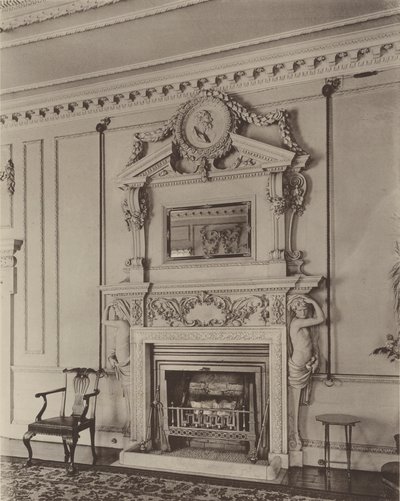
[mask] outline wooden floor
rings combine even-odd
[[[289,468],[283,478],[281,484],[297,488],[325,491],[330,493],[345,494],[350,494],[361,500],[365,497],[380,499],[384,499],[383,485],[380,472],[353,471],[349,482],[345,470],[333,469],[329,482],[322,468],[306,466],[302,468]],[[32,445],[34,458],[55,461],[63,461],[63,449],[62,444],[39,442],[33,441]],[[27,457],[27,451],[21,440],[15,440],[0,438],[0,454],[4,456]],[[119,449],[96,447],[98,455],[97,465],[109,466],[118,461]],[[90,447],[78,445],[75,454],[75,463],[90,464],[92,460]]]

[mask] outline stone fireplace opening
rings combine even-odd
[[[194,454],[200,450],[229,451],[246,456],[256,453],[258,438],[261,437],[257,452],[258,459],[266,459],[268,452],[268,431],[269,414],[267,409],[269,353],[268,344],[252,347],[241,345],[231,347],[220,345],[210,347],[198,346],[171,346],[153,345],[154,381],[153,394],[158,396],[162,409],[162,422],[158,419],[154,420],[152,436],[159,438],[163,433],[171,452],[183,449],[192,449]],[[156,450],[162,447],[159,440],[153,440],[153,446]]]

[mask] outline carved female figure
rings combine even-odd
[[[289,329],[290,345],[288,365],[289,373],[288,380],[292,395],[292,402],[293,408],[291,414],[293,421],[293,429],[291,435],[291,446],[297,450],[301,450],[301,439],[298,427],[298,421],[299,405],[308,405],[310,401],[311,383],[312,374],[316,371],[319,365],[319,350],[317,336],[310,331],[310,327],[321,324],[325,319],[325,315],[316,301],[308,297],[299,295],[295,295],[290,298],[288,302],[289,312],[293,314]]]
[[[108,360],[122,386],[123,395],[125,399],[127,416],[125,425],[123,429],[124,436],[130,436],[130,430],[131,403],[130,366],[130,328],[129,317],[130,319],[129,305],[121,299],[118,299],[106,307],[104,311],[102,325],[116,329],[114,339],[114,343],[108,356]],[[114,312],[110,320],[110,311]]]

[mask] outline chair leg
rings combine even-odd
[[[65,438],[63,438],[62,441],[63,441],[64,451],[64,462],[67,464],[69,460],[70,457],[70,453],[68,447],[67,442]]]
[[[23,442],[26,447],[28,451],[28,459],[25,465],[27,467],[33,466],[32,465],[32,456],[33,454],[32,449],[30,443],[31,438],[35,436],[36,434],[30,431],[28,431],[24,434],[23,438]]]
[[[69,447],[70,449],[70,462],[67,466],[67,474],[70,475],[74,475],[77,471],[75,467],[74,461],[74,457],[76,445],[78,440],[78,437],[73,437]]]
[[[93,459],[92,464],[95,465],[97,460],[97,456],[95,446],[95,424],[93,421],[93,423],[90,427],[90,431],[91,447],[92,455]]]

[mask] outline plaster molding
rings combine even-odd
[[[369,453],[382,454],[397,455],[397,451],[396,447],[382,445],[362,444],[352,443],[351,450],[355,452]],[[314,440],[306,438],[302,440],[303,444],[303,447],[317,448],[324,449],[324,441],[320,440]],[[342,442],[330,442],[331,449],[346,450],[346,444]]]
[[[66,91],[60,91],[4,102],[0,120],[4,128],[13,128],[35,124],[46,124],[55,120],[65,121],[100,114],[124,114],[144,108],[178,105],[197,95],[200,89],[216,89],[232,93],[244,93],[278,86],[355,74],[364,71],[389,69],[400,65],[400,35],[393,25],[383,28],[366,30],[341,36],[333,36],[278,48],[258,50],[244,57],[240,56],[227,56],[211,62],[193,63],[178,71],[169,69],[150,73],[144,78],[140,76],[115,80],[107,84],[95,84]],[[67,82],[63,80],[52,81],[11,89],[3,89],[2,94],[37,89],[48,85],[53,86]],[[100,74],[80,75],[79,80],[101,76]],[[295,70],[295,63],[301,57],[306,63]],[[324,54],[324,62],[319,62],[322,54]],[[130,71],[127,66],[120,71]],[[225,79],[218,78],[223,72]],[[74,107],[68,106],[73,101]]]
[[[236,280],[214,280],[211,282],[197,282],[135,283],[126,282],[101,286],[100,289],[106,294],[130,297],[142,297],[149,292],[152,296],[179,295],[195,295],[200,294],[204,291],[214,294],[248,294],[264,292],[268,291],[272,293],[278,291],[282,293],[293,289],[293,292],[298,294],[300,290],[303,291],[309,291],[313,288],[318,286],[321,280],[322,276],[299,276],[277,277],[266,279]]]
[[[36,9],[29,13],[23,15],[19,14],[0,23],[0,28],[2,32],[7,32],[23,26],[28,26],[37,23],[81,12],[120,2],[122,0],[76,0],[74,1],[65,2],[58,6],[53,6],[36,10]],[[10,6],[14,7],[14,10],[20,9],[37,4],[38,3],[43,3],[39,1],[25,0],[15,1],[9,0]]]
[[[154,7],[147,8],[134,12],[128,13],[118,16],[103,19],[98,21],[38,34],[31,36],[0,43],[0,49],[9,48],[61,37],[107,27],[152,16],[206,2],[212,0],[176,0],[166,4]],[[86,10],[120,2],[122,0],[97,0],[101,5],[94,5],[91,7],[73,11],[69,10],[65,7],[56,9],[49,9],[40,13],[35,12],[27,16],[19,16],[10,20],[3,21],[0,26],[4,32],[11,31],[19,27],[29,25],[67,15],[69,15]],[[84,2],[74,2],[74,4],[82,4],[87,2]]]
[[[147,74],[145,78],[141,76],[113,80],[112,89],[116,91],[116,86],[122,90],[131,87],[142,87],[147,89],[144,96],[148,99],[160,93],[168,95],[168,86],[178,81],[180,81],[180,91],[190,90],[194,79],[200,79],[200,86],[207,88],[214,83],[220,88],[226,88],[227,84],[243,82],[252,79],[263,81],[265,77],[271,75],[282,81],[286,74],[292,75],[296,72],[296,79],[305,72],[309,73],[313,67],[322,75],[327,66],[338,66],[352,56],[359,61],[369,54],[370,59],[375,55],[371,47],[400,42],[398,23],[394,23],[387,26],[356,31],[347,34],[326,36],[316,40],[286,44],[278,47],[259,49],[247,54],[226,55],[202,63],[194,62],[183,67],[178,72],[176,69],[160,70]],[[47,81],[37,82],[27,85],[0,90],[0,95],[38,89],[129,72],[209,55],[209,51],[197,51],[176,56],[147,61],[119,67]],[[103,83],[89,85],[82,89],[83,95],[89,95],[92,88],[99,96],[101,88],[107,94],[111,89]],[[295,63],[302,59],[308,63],[294,69]],[[370,48],[369,53],[358,53],[365,48]],[[319,61],[323,54],[325,58],[323,66]],[[230,49],[239,49],[235,43]],[[239,74],[242,70],[245,74]]]
[[[46,0],[2,0],[1,4],[0,5],[0,12],[7,12],[14,11],[19,9],[20,10],[27,7],[48,1]]]

